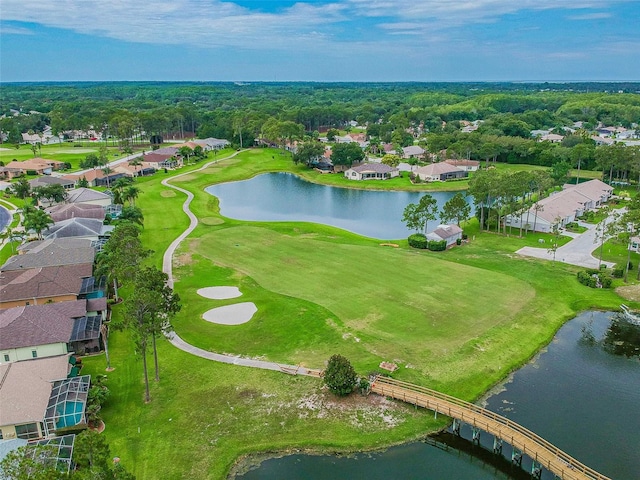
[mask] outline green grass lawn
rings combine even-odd
[[[192,209],[201,221],[191,236],[181,245],[174,260],[175,287],[184,305],[174,322],[176,332],[187,341],[207,350],[321,368],[332,353],[347,355],[361,375],[378,369],[380,361],[394,361],[401,367],[393,376],[431,387],[472,401],[536,353],[565,321],[586,308],[616,308],[622,301],[612,290],[593,290],[576,282],[577,267],[520,257],[513,252],[525,245],[536,246],[540,233],[521,238],[478,231],[477,221],[465,226],[470,242],[446,252],[416,251],[401,240],[399,249],[381,245],[376,241],[331,227],[306,223],[242,222],[220,216],[217,199],[203,192],[212,183],[243,179],[266,171],[302,170],[271,150],[252,150],[172,182],[195,193]],[[336,400],[322,389],[319,380],[214,363],[185,354],[164,341],[160,341],[161,382],[152,386],[152,402],[144,405],[141,365],[125,332],[111,335],[110,350],[115,371],[108,375],[112,395],[103,409],[107,437],[113,451],[138,478],[224,478],[234,461],[243,454],[300,448],[329,451],[375,448],[415,438],[444,425],[444,419],[434,420],[431,414],[373,396]],[[142,192],[137,202],[145,214],[144,244],[155,251],[150,261],[160,266],[163,250],[189,224],[181,209],[185,195],[160,185],[159,181],[173,174],[160,173],[138,182]],[[237,326],[214,325],[200,318],[210,308],[246,301],[254,302],[259,310],[250,322]],[[209,286],[238,286],[244,295],[234,300],[214,301],[197,296],[196,289]],[[103,355],[85,359],[85,373],[102,373],[106,364]]]
[[[100,145],[97,141],[95,144],[86,142],[82,143],[75,143],[67,142],[67,143],[51,145],[44,145],[34,154],[29,145],[21,145],[17,150],[14,145],[4,144],[0,150],[0,160],[6,164],[14,160],[22,161],[37,157],[67,162],[72,165],[71,171],[80,169],[79,163],[90,153],[98,155]],[[108,146],[110,162],[122,157],[122,154],[117,147]]]

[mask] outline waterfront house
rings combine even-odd
[[[420,167],[415,170],[415,173],[421,180],[429,182],[436,181],[442,181],[465,178],[468,176],[468,172],[462,169],[444,162],[436,163]]]
[[[383,180],[396,177],[399,175],[399,169],[380,163],[365,163],[360,165],[350,168],[344,172],[346,178],[353,180],[368,180],[370,179]]]

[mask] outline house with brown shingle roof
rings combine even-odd
[[[51,217],[54,222],[58,222],[74,218],[88,218],[97,219],[101,221],[104,221],[106,214],[104,208],[98,205],[86,204],[78,204],[74,203],[72,204],[60,204],[47,208],[46,211]]]
[[[159,170],[165,168],[175,168],[179,163],[177,159],[174,154],[166,153],[158,153],[156,151],[145,155],[141,157],[142,167],[145,168],[154,168],[155,170]]]
[[[367,180],[371,179],[382,180],[399,176],[399,169],[380,163],[365,163],[360,165],[350,168],[344,172],[345,177],[350,180]]]
[[[85,281],[92,278],[93,264],[87,264],[69,265],[32,268],[22,270],[0,271],[0,309],[26,305],[37,305],[54,302],[73,301],[77,300],[81,294]]]
[[[480,165],[479,161],[463,159],[458,160],[456,159],[449,159],[444,161],[450,165],[457,167],[468,172],[473,172],[478,170]]]
[[[49,175],[54,171],[64,168],[64,162],[36,157],[34,158],[22,161],[13,161],[6,165],[6,169],[21,169],[26,172],[30,172],[32,171],[39,175]]]
[[[75,301],[39,305],[23,306],[0,310],[0,364],[5,363],[66,354],[72,351],[83,354],[89,349],[93,351],[95,347],[99,348],[100,328],[103,317],[99,315],[88,316],[87,309],[88,300],[83,299]]]

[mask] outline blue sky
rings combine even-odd
[[[159,80],[206,81],[533,81],[640,80],[640,0],[359,0],[239,0],[231,1],[209,0],[2,0],[0,11],[0,82],[38,81]]]

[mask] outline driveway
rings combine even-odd
[[[593,268],[598,269],[600,264],[599,260],[590,254],[600,244],[597,238],[596,225],[581,223],[581,225],[589,229],[585,232],[576,236],[571,241],[557,249],[555,259],[557,261],[587,268]],[[554,260],[553,253],[548,250],[548,248],[524,247],[519,250],[515,253],[526,256],[549,260]],[[602,261],[602,264],[612,267],[614,263]],[[613,215],[607,218],[607,223],[612,221]]]

